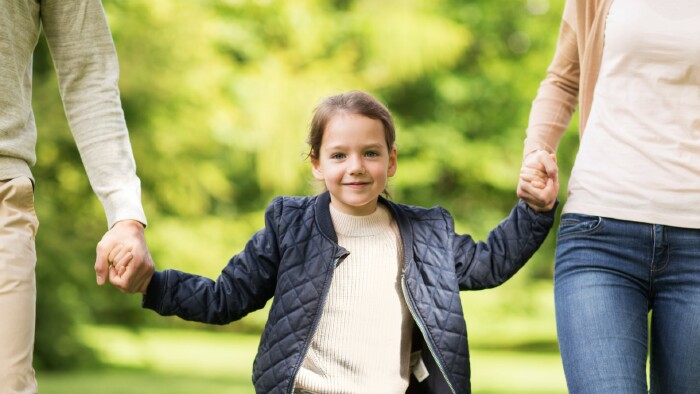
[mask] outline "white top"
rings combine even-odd
[[[700,1],[694,0],[614,0],[607,18],[601,70],[596,87],[590,116],[569,183],[569,195],[564,211],[689,228],[700,228]]]
[[[400,272],[402,263],[401,244],[396,225],[386,207],[380,204],[375,212],[366,216],[347,215],[331,207],[330,211],[340,245],[349,251],[350,255],[336,267],[324,306],[321,318],[302,366],[296,378],[296,388],[316,393],[332,394],[336,393],[391,394],[405,393],[409,383],[409,367],[411,338],[413,323],[403,297],[400,281]]]

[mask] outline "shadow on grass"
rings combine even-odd
[[[485,342],[470,343],[470,348],[487,351],[508,351],[541,354],[559,354],[558,342],[554,340],[542,340],[540,341],[530,341],[514,343],[510,342],[506,343]]]

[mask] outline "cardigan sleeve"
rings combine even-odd
[[[570,122],[578,101],[580,74],[580,61],[578,44],[575,1],[567,0],[559,32],[555,53],[547,71],[545,79],[541,83],[531,109],[524,149],[524,155],[539,149],[543,149],[549,152],[555,152],[562,137]]]

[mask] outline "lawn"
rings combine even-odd
[[[218,393],[245,394],[254,393],[250,379],[253,358],[257,349],[258,336],[217,331],[190,329],[158,329],[150,328],[133,331],[113,326],[86,326],[82,331],[83,340],[95,349],[110,368],[66,373],[37,372],[41,394],[85,394],[98,392],[102,394],[186,394],[210,394]],[[566,388],[555,341],[554,323],[549,284],[528,284],[526,291],[528,299],[525,303],[507,301],[523,298],[523,291],[517,283],[498,290],[464,293],[463,301],[468,323],[472,366],[472,388],[474,394],[565,394]]]

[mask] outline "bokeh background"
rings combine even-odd
[[[423,206],[443,205],[455,216],[458,230],[482,239],[513,207],[530,104],[554,51],[564,0],[103,0],[120,59],[122,101],[142,185],[144,206],[148,217],[147,240],[158,269],[175,268],[215,278],[231,256],[241,250],[246,240],[263,225],[263,210],[275,195],[306,195],[318,191],[312,179],[305,140],[313,109],[326,96],[352,89],[368,90],[390,107],[398,127],[399,167],[390,187],[394,201]],[[91,190],[63,112],[49,51],[42,37],[35,56],[34,107],[38,127],[36,205],[41,224],[38,236],[38,308],[35,362],[41,393],[254,393],[250,379],[253,358],[266,316],[266,309],[221,328],[161,317],[140,308],[140,297],[94,284],[95,246],[107,228],[102,208]],[[552,298],[552,274],[555,232],[520,274],[499,288],[462,294],[471,344],[473,393],[566,393],[557,347]],[[561,201],[579,136],[571,129],[560,145]]]

